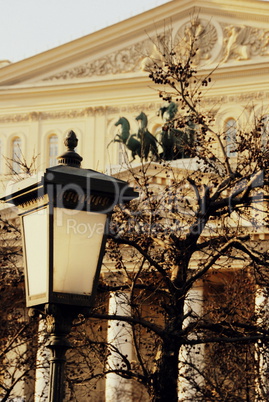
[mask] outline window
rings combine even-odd
[[[57,165],[58,147],[58,136],[54,134],[49,137],[49,150],[48,155],[49,153],[49,159],[48,163],[49,167],[51,167]]]
[[[3,160],[2,155],[2,142],[0,139],[0,175],[2,172],[2,158]]]
[[[22,157],[21,144],[21,138],[17,137],[13,139],[12,144],[12,173],[19,174],[21,171],[21,161]]]
[[[126,149],[123,148],[125,148],[123,144],[119,143],[118,146],[118,164],[121,165],[125,163],[126,161]]]
[[[262,117],[261,121],[262,125],[261,132],[261,149],[264,150],[267,148],[268,141],[269,127],[269,115],[266,115]]]
[[[226,144],[226,149],[228,158],[229,157],[232,157],[236,155],[236,133],[237,129],[236,124],[236,120],[232,118],[229,118],[225,123]]]

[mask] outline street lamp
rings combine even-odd
[[[49,402],[62,402],[64,392],[64,378],[65,352],[70,346],[65,336],[70,332],[73,320],[83,308],[92,306],[97,287],[101,267],[109,221],[114,206],[120,203],[125,203],[137,197],[137,193],[125,182],[92,170],[79,168],[82,159],[74,150],[78,141],[74,132],[70,131],[64,141],[68,151],[58,157],[59,165],[54,167],[48,168],[42,176],[37,178],[30,178],[13,185],[11,193],[1,199],[8,203],[12,203],[19,208],[19,213],[21,217],[25,270],[26,296],[26,307],[45,308],[47,327],[50,337],[48,345],[51,351],[50,370],[50,381]]]

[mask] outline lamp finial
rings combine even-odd
[[[81,163],[83,159],[75,150],[76,147],[78,142],[77,136],[73,130],[69,131],[65,138],[64,143],[67,148],[67,151],[63,154],[57,157],[58,161],[59,164],[67,166],[76,167],[80,167]]]

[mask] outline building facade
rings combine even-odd
[[[166,30],[177,45],[176,52],[188,52],[188,30],[204,33],[197,45],[199,49],[194,60],[201,73],[206,76],[213,69],[212,84],[206,94],[206,104],[216,116],[216,125],[220,127],[228,126],[231,133],[234,122],[244,125],[255,115],[266,115],[268,111],[267,70],[269,59],[268,30],[268,4],[263,1],[224,1],[175,0],[127,20],[56,48],[19,62],[3,66],[0,70],[0,125],[1,153],[4,157],[13,159],[13,169],[17,170],[16,159],[22,154],[28,163],[36,156],[35,166],[38,171],[54,164],[56,155],[63,151],[63,138],[70,129],[74,130],[79,138],[78,151],[84,157],[83,166],[103,171],[122,162],[118,144],[110,144],[120,129],[114,125],[122,115],[130,121],[130,133],[138,133],[138,123],[134,118],[142,111],[147,114],[149,131],[155,134],[163,122],[156,113],[162,104],[156,93],[145,69],[148,56],[155,57],[159,50],[155,46],[157,35],[160,41]],[[1,174],[10,174],[10,169],[1,158]],[[195,17],[196,23],[191,27],[190,20]]]
[[[213,71],[211,85],[206,89],[203,100],[204,107],[214,115],[216,128],[227,133],[226,147],[229,158],[234,154],[233,142],[237,128],[247,127],[256,116],[264,118],[264,143],[267,143],[269,107],[269,2],[256,0],[173,0],[168,3],[139,15],[66,44],[16,63],[4,65],[0,68],[0,148],[2,157],[0,163],[3,191],[6,182],[22,169],[19,162],[23,157],[29,166],[33,160],[35,171],[42,171],[57,163],[56,157],[64,151],[63,139],[70,130],[75,131],[79,140],[77,151],[83,158],[83,167],[111,174],[125,171],[125,147],[118,141],[122,129],[116,125],[120,117],[124,117],[130,122],[130,134],[136,134],[140,126],[136,118],[142,111],[147,115],[149,131],[157,137],[163,123],[162,117],[156,112],[164,105],[148,76],[148,68],[151,58],[162,60],[162,45],[164,36],[169,35],[177,53],[183,57],[189,50],[191,33],[195,33],[198,38],[196,55],[194,61],[201,76],[206,76]],[[107,402],[117,380],[113,377],[106,383]],[[174,162],[176,169],[184,168],[187,159]],[[157,184],[165,183],[165,178],[160,173]],[[141,162],[137,156],[132,163],[135,168]],[[112,299],[110,303],[112,311],[116,302]],[[112,328],[108,335],[115,339]],[[131,160],[131,150],[126,150]]]

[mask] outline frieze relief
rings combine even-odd
[[[30,121],[34,121],[66,119],[72,119],[90,116],[114,114],[129,113],[134,113],[142,111],[140,110],[149,111],[156,110],[157,107],[155,103],[148,103],[150,104],[134,105],[126,106],[122,107],[112,106],[102,107],[104,106],[94,107],[89,107],[78,110],[53,111],[47,112],[34,112],[19,114],[0,115],[0,123],[17,123]]]
[[[83,117],[87,116],[104,115],[111,109],[108,107],[99,106],[101,107],[90,107],[78,110],[53,111],[47,112],[33,112],[22,114],[4,115],[0,116],[0,123],[7,123],[12,122],[14,123],[26,121],[33,121],[55,119],[60,119],[64,118],[71,119]]]
[[[204,19],[195,18],[191,21],[187,23],[180,27],[176,34],[174,39],[175,45],[175,52],[179,60],[189,58],[190,53],[192,48],[195,47],[195,54],[192,60],[194,65],[199,65],[205,61],[212,60],[214,57],[214,53],[219,44],[218,37],[218,33],[216,27],[210,22]]]
[[[156,102],[151,102],[153,103],[130,105],[122,107],[117,106],[99,107],[90,107],[79,110],[74,110],[43,112],[33,112],[22,114],[18,114],[0,115],[0,123],[4,124],[7,123],[15,123],[36,121],[66,119],[72,119],[90,116],[94,116],[98,115],[102,116],[115,115],[121,115],[125,113],[138,113],[142,111],[151,113],[157,111],[161,106],[161,104]],[[255,100],[260,101],[269,99],[269,92],[249,92],[244,94],[206,97],[202,100],[203,106],[219,105],[232,102],[244,104],[244,102],[249,103],[250,100]]]
[[[245,25],[229,25],[211,21],[204,19],[196,18],[184,24],[178,29],[174,36],[173,41],[174,62],[181,62],[188,59],[191,51],[194,51],[192,62],[194,66],[199,66],[202,68],[210,64],[217,63],[221,66],[230,61],[243,61],[253,59],[257,57],[269,56],[269,30],[262,29]],[[143,71],[150,71],[154,63],[160,65],[165,62],[163,54],[169,46],[169,35],[158,38],[152,46],[150,55],[142,60],[141,67]]]
[[[253,59],[258,56],[269,56],[269,30],[243,25],[228,25],[224,23],[219,23],[203,19],[196,18],[192,21],[187,23],[180,27],[176,34],[174,39],[176,46],[175,51],[178,58],[185,58],[189,56],[190,51],[193,40],[195,37],[195,48],[197,49],[193,61],[194,65],[202,65],[207,61],[220,63],[220,65],[234,60],[239,61],[243,61]]]
[[[193,60],[193,64],[201,66],[215,62],[223,64],[229,61],[244,61],[252,59],[258,56],[269,56],[269,30],[262,29],[245,25],[232,25],[202,18],[195,18],[195,19],[181,25],[177,31],[173,33],[174,49],[176,53],[176,57],[180,60],[188,55],[194,37],[196,38],[195,47],[197,50]],[[140,70],[148,71],[148,65],[150,58],[163,62],[162,39],[161,35],[134,44],[100,58],[63,71],[52,75],[43,79],[43,81],[64,80],[81,79],[93,77],[126,73],[134,73]]]
[[[127,73],[138,71],[140,70],[140,65],[141,61],[145,55],[145,50],[149,41],[148,38],[147,40],[137,43],[129,47],[127,47],[121,50],[105,56],[92,62],[88,62],[69,70],[64,71],[45,78],[44,81],[48,81],[61,79],[66,80],[66,79],[81,78],[96,76],[102,76],[110,74]]]
[[[231,60],[235,60],[239,61],[248,60],[257,56],[269,56],[269,30],[260,29],[245,25],[226,25],[222,24],[222,28],[224,35],[222,56],[220,62],[225,63]]]

